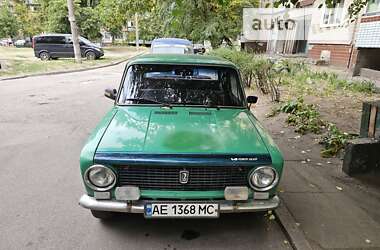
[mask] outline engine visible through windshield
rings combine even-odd
[[[155,104],[178,105],[193,105],[209,107],[219,107],[223,106],[232,107],[243,107],[245,102],[242,88],[239,79],[237,71],[233,68],[180,65],[133,65],[128,68],[118,101],[119,104]]]

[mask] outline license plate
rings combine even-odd
[[[146,218],[162,218],[167,217],[165,218],[174,217],[190,217],[217,218],[219,215],[219,204],[215,203],[146,203],[145,206],[144,213]]]

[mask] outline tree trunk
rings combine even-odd
[[[67,0],[68,10],[72,36],[73,46],[74,50],[75,60],[77,63],[81,63],[82,61],[81,57],[81,53],[79,44],[78,31],[76,23],[74,11],[74,7],[73,0]]]
[[[139,14],[135,13],[135,24],[136,40],[136,47],[138,50],[139,46],[139,30],[138,19],[138,15]]]

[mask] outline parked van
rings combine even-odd
[[[71,34],[45,34],[43,35],[34,36],[32,45],[34,49],[35,56],[42,60],[46,60],[60,58],[74,58],[74,50],[73,45],[72,38]],[[92,60],[97,59],[103,56],[104,52],[102,48],[83,37],[79,37],[80,48],[82,57],[86,57],[88,60]]]

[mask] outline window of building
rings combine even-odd
[[[323,18],[323,24],[327,26],[330,25],[340,25],[343,20],[343,11],[344,1],[340,1],[338,4],[337,2],[333,8],[325,8]]]
[[[380,12],[380,0],[369,0],[368,2],[367,9],[366,13],[371,13]]]

